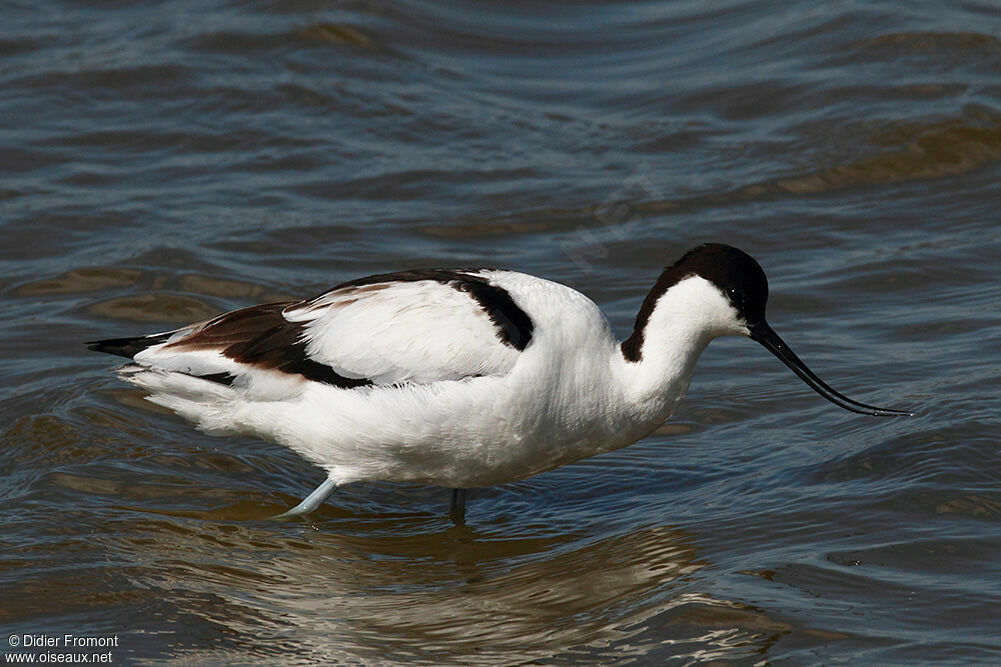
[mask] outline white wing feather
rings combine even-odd
[[[519,352],[501,341],[495,323],[470,294],[433,280],[419,280],[410,282],[391,282],[336,289],[310,301],[286,309],[282,315],[290,322],[305,323],[306,350],[311,359],[331,367],[338,373],[349,378],[367,378],[378,385],[406,382],[429,382],[504,373],[513,368]]]

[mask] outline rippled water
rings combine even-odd
[[[1001,384],[1001,13],[994,2],[580,2],[576,3],[66,2],[6,3],[0,28],[0,476],[0,643],[10,634],[119,636],[114,662],[283,663],[683,664],[715,661],[817,663],[997,662],[1001,657],[1001,455],[998,448]],[[756,255],[772,279],[771,323],[822,377],[866,403],[921,409],[920,418],[883,420],[845,413],[819,399],[761,348],[745,340],[717,340],[704,355],[686,404],[660,432],[635,446],[508,486],[471,491],[467,527],[450,525],[447,489],[364,483],[336,493],[307,524],[263,520],[306,495],[323,476],[289,450],[250,439],[213,439],[149,404],[110,374],[115,360],[86,352],[82,340],[160,330],[238,306],[313,293],[358,275],[423,266],[503,265],[568,283],[595,298],[622,336],[658,271],[688,247],[708,239],[732,243]]]

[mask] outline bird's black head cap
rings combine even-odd
[[[717,286],[728,299],[742,319],[750,326],[764,321],[768,292],[768,283],[764,272],[755,259],[740,249],[725,244],[709,243],[693,248],[665,271],[658,283],[667,279],[674,280],[670,285],[665,285],[665,290],[675,283],[691,275],[697,275]]]
[[[767,278],[759,265],[751,256],[739,249],[725,244],[707,243],[691,249],[678,260],[664,270],[642,304],[635,323],[633,333],[620,347],[624,356],[628,361],[638,361],[641,357],[646,326],[660,297],[676,284],[688,277],[699,276],[717,286],[735,308],[739,317],[747,323],[749,330],[764,321],[768,290]]]

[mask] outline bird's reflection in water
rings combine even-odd
[[[170,643],[173,654],[188,659],[220,659],[252,650],[239,637],[253,637],[262,655],[274,656],[277,649],[288,662],[434,660],[438,657],[467,662],[572,661],[574,657],[650,654],[652,641],[669,651],[725,657],[763,650],[760,641],[782,634],[782,628],[759,613],[701,593],[698,572],[708,564],[697,556],[691,535],[670,526],[647,526],[605,537],[544,525],[489,524],[453,527],[429,510],[427,514],[320,516],[316,525],[221,521],[168,517],[148,519],[142,547],[157,558],[143,573],[133,569],[128,576],[141,578],[143,588],[154,590],[158,605],[183,611],[180,627],[201,626],[196,636]]]

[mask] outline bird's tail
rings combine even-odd
[[[145,336],[106,339],[86,342],[86,344],[90,350],[120,356],[131,359],[140,352],[152,346],[166,342],[174,332],[164,332]]]

